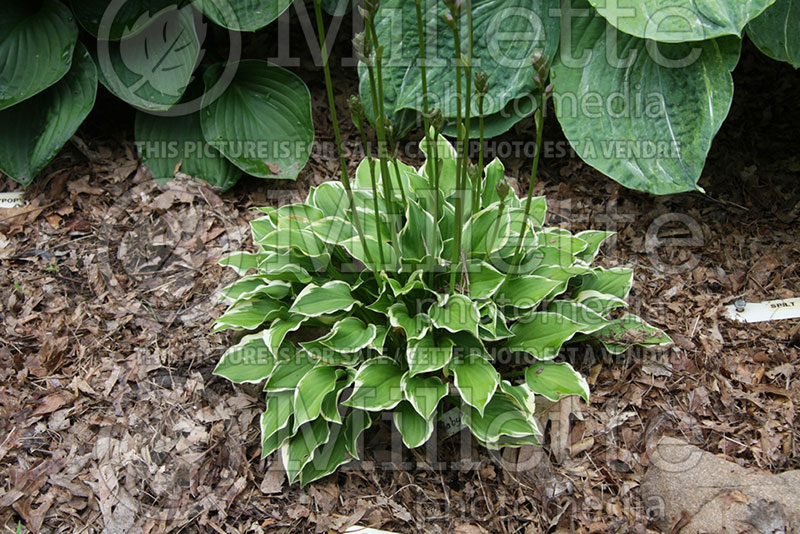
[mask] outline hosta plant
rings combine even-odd
[[[624,310],[634,276],[630,269],[607,269],[591,265],[609,232],[587,231],[573,234],[564,229],[545,226],[545,199],[535,197],[526,218],[523,201],[508,192],[500,160],[489,162],[481,176],[486,186],[474,205],[467,189],[460,266],[455,287],[449,285],[457,198],[455,149],[439,136],[438,159],[417,169],[392,160],[389,169],[395,213],[374,215],[374,200],[383,205],[384,180],[376,161],[363,160],[352,187],[356,211],[352,211],[344,185],[329,181],[311,190],[305,203],[260,209],[264,214],[250,223],[257,253],[236,253],[222,261],[243,276],[223,291],[232,304],[216,323],[216,328],[247,331],[246,335],[223,355],[214,372],[234,382],[262,384],[267,404],[261,419],[262,456],[279,450],[290,481],[306,483],[326,475],[358,455],[357,438],[383,411],[389,411],[406,447],[419,447],[429,439],[442,412],[456,406],[475,439],[490,449],[540,443],[540,432],[534,416],[537,395],[555,401],[570,394],[589,398],[588,382],[568,363],[555,361],[563,344],[592,342],[616,354],[633,345],[647,347],[669,343],[667,335]],[[512,261],[523,227],[525,235],[519,262]],[[354,217],[357,212],[367,247],[359,238]],[[439,189],[433,187],[432,168],[440,172]],[[372,188],[370,168],[375,172],[378,188]],[[430,156],[432,149],[424,140],[422,148]]]

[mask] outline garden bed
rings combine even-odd
[[[262,462],[256,420],[264,400],[210,374],[229,341],[226,334],[211,334],[211,324],[223,309],[212,294],[235,277],[215,264],[226,252],[249,246],[246,222],[255,216],[248,208],[300,200],[309,187],[334,176],[339,162],[317,151],[297,182],[246,181],[220,197],[202,184],[179,180],[160,190],[139,165],[129,136],[98,135],[89,126],[32,186],[27,207],[0,211],[0,412],[0,464],[6,483],[0,490],[0,522],[13,532],[17,525],[43,532],[322,532],[356,523],[401,532],[537,532],[576,528],[586,532],[648,530],[648,517],[637,487],[648,464],[648,443],[661,434],[675,435],[743,465],[775,472],[800,467],[795,405],[800,399],[800,325],[797,320],[745,325],[730,323],[719,310],[739,297],[751,302],[800,296],[800,164],[796,152],[797,104],[786,96],[800,93],[800,82],[792,68],[765,62],[755,54],[744,54],[732,113],[716,140],[701,184],[707,192],[658,197],[627,191],[568,154],[544,159],[535,193],[548,196],[550,225],[618,231],[599,256],[600,265],[632,265],[636,271],[631,310],[669,333],[676,345],[667,351],[610,357],[578,350],[571,362],[591,379],[592,401],[570,417],[551,418],[545,451],[516,471],[505,470],[487,451],[476,446],[462,450],[460,438],[439,436],[437,457],[407,451],[392,456],[388,422],[367,431],[364,462],[305,488],[287,486],[274,457]],[[317,140],[332,140],[320,73],[303,73],[313,90]],[[504,160],[511,182],[526,190],[529,159],[511,154]],[[652,249],[657,238],[695,238],[694,243]],[[532,127],[523,123],[504,140],[533,140]],[[564,141],[551,121],[548,141]],[[356,145],[356,131],[344,129],[348,143]],[[346,116],[345,93],[339,94],[340,116]],[[353,80],[338,80],[338,86],[355,88]]]

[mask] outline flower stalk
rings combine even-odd
[[[329,57],[321,9],[322,0],[315,0],[314,2],[317,26],[317,30],[320,48],[332,125],[339,155],[341,175],[341,181],[345,189],[353,216],[353,222],[368,261],[373,269],[375,268],[373,260],[367,246],[365,235],[357,210],[349,176],[346,158],[343,150],[342,141],[335,104],[329,65]]]
[[[537,52],[532,59],[534,69],[533,78],[535,83],[539,86],[541,94],[541,104],[535,113],[536,131],[536,150],[532,165],[530,182],[525,206],[524,215],[521,225],[519,239],[512,260],[508,274],[514,272],[518,264],[528,225],[528,221],[542,147],[545,112],[549,98],[553,90],[552,85],[546,85],[549,72],[549,62],[543,54]]]

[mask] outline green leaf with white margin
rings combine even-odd
[[[139,111],[135,120],[135,136],[143,164],[147,166],[156,181],[162,183],[171,180],[178,171],[197,179],[202,179],[224,191],[235,185],[241,176],[241,171],[230,163],[215,149],[206,143],[202,133],[199,112],[181,116],[159,116]]]
[[[297,481],[303,468],[311,461],[314,451],[328,441],[330,434],[330,424],[321,417],[312,422],[304,424],[295,435],[281,446],[281,456],[283,465],[290,483]]]
[[[197,0],[192,4],[217,25],[230,30],[249,32],[253,32],[266,26],[276,19],[292,4],[292,0]]]
[[[733,82],[730,71],[739,53],[740,41],[734,37],[673,44],[661,44],[618,32],[590,8],[586,0],[568,0],[576,10],[584,9],[589,16],[571,18],[572,28],[568,29],[573,40],[562,52],[552,70],[556,114],[570,143],[583,160],[626,187],[655,194],[670,194],[701,189],[697,183],[712,141],[728,113],[733,98]],[[614,95],[642,95],[640,105]],[[624,50],[626,55],[619,60],[617,50]],[[591,101],[609,105],[586,105]],[[610,42],[619,49],[608,50]]]
[[[498,183],[505,180],[505,168],[503,164],[498,158],[494,158],[484,169],[484,173],[485,177],[482,186],[481,201],[481,205],[487,206],[500,201],[496,188]]]
[[[341,396],[345,389],[352,385],[355,377],[354,369],[338,370],[336,384],[333,390],[327,394],[323,400],[321,411],[321,416],[330,422],[342,424],[341,416],[339,412],[340,406],[339,402]]]
[[[283,352],[284,347],[288,349],[289,354],[283,355],[276,360],[275,367],[270,377],[265,384],[264,391],[270,392],[287,391],[291,391],[295,390],[300,380],[317,365],[316,361],[312,359],[309,355],[302,351],[292,354],[294,348],[290,345],[284,345],[281,349]]]
[[[485,262],[475,260],[468,262],[466,269],[469,282],[469,291],[471,299],[478,300],[488,299],[494,295],[505,281],[506,275]]]
[[[588,307],[582,304],[568,300],[555,300],[547,309],[548,312],[554,312],[566,317],[575,323],[582,325],[581,332],[588,333],[595,332],[611,324],[611,322]]]
[[[192,80],[201,49],[200,40],[196,30],[192,9],[176,9],[172,6],[160,12],[158,17],[137,33],[120,41],[98,41],[97,60],[101,83],[118,98],[139,109],[149,111],[167,111],[180,101]]]
[[[577,259],[578,259],[590,264],[595,260],[601,246],[607,239],[615,235],[615,232],[606,231],[586,230],[574,235],[587,243],[587,247],[581,252],[577,254]]]
[[[237,73],[217,100],[209,101],[214,95],[204,94],[201,121],[204,138],[235,165],[247,173],[259,177],[295,179],[307,162],[314,138],[314,129],[311,114],[310,93],[303,81],[290,71],[264,61],[254,60],[243,60],[237,64]],[[223,66],[219,64],[210,67],[203,76],[207,90],[213,87],[223,72]],[[290,146],[290,150],[281,150],[286,146]]]
[[[395,427],[399,430],[403,443],[410,449],[416,448],[427,442],[434,430],[434,421],[432,418],[426,419],[421,416],[409,402],[403,401],[394,409],[393,416]]]
[[[234,304],[220,317],[215,322],[214,332],[216,332],[232,328],[236,329],[253,330],[265,322],[274,319],[287,310],[285,304],[278,300],[267,298],[261,298],[256,300],[240,301]]]
[[[532,78],[533,69],[529,59],[534,51],[541,51],[552,61],[558,46],[559,34],[558,0],[545,0],[532,3],[524,0],[474,0],[473,5],[475,43],[473,49],[475,60],[492,81],[484,112],[487,117],[504,110],[509,103],[521,98],[528,98],[537,90]],[[421,88],[421,72],[418,62],[407,59],[418,57],[419,38],[417,28],[415,3],[401,0],[382,1],[375,22],[380,44],[384,46],[384,87],[385,112],[401,137],[410,121],[402,120],[405,110],[422,111]],[[428,44],[427,88],[431,95],[451,94],[456,80],[452,60],[456,56],[453,37],[442,16],[446,10],[443,4],[437,2],[423,3],[423,19],[427,21],[426,36],[436,38]],[[368,84],[369,80],[364,64],[359,64],[360,92],[367,112],[371,117],[373,108]],[[456,98],[445,98],[439,104],[446,119],[456,117]],[[510,40],[496,39],[500,31],[516,36]],[[477,120],[473,120],[471,131],[477,131]],[[523,11],[526,16],[508,16]]]
[[[381,244],[374,238],[370,236],[366,236],[365,240],[369,251],[373,261],[372,264],[378,269],[386,269],[395,270],[398,260],[397,256],[393,247],[388,243],[384,242]],[[369,264],[368,258],[359,237],[353,237],[342,242],[341,244],[352,257],[365,264]],[[380,264],[380,248],[383,248],[384,259],[384,263]]]
[[[399,366],[393,359],[386,357],[377,357],[364,362],[356,374],[354,392],[343,404],[356,408],[369,411],[379,411],[393,408],[404,398],[401,386],[401,379],[403,374]]]
[[[335,388],[338,377],[338,372],[343,372],[332,366],[324,365],[318,365],[306,373],[298,382],[294,397],[294,411],[295,417],[293,429],[295,433],[301,425],[317,418],[320,414],[324,397]]]
[[[235,383],[259,383],[270,376],[275,364],[275,359],[263,340],[261,334],[254,334],[243,337],[240,342],[227,350],[223,355],[213,372],[216,376],[221,376]]]
[[[612,295],[621,299],[627,298],[633,285],[633,270],[628,268],[614,268],[610,269],[600,268],[595,268],[594,273],[583,276],[578,289],[579,292],[588,291],[595,291],[605,294]]]
[[[262,446],[262,458],[264,458],[276,450],[282,444],[273,438],[283,430],[291,431],[290,419],[293,411],[293,393],[288,392],[279,392],[267,394],[265,410],[260,417],[260,422]]]
[[[447,366],[455,375],[454,384],[464,402],[476,409],[480,415],[484,415],[484,409],[492,397],[500,382],[500,378],[493,365],[480,356],[470,355],[465,357],[455,356]]]
[[[401,302],[397,302],[388,309],[388,315],[390,323],[392,327],[401,329],[405,332],[407,340],[418,340],[423,338],[429,332],[431,325],[430,318],[424,314],[418,314],[413,317],[411,317],[405,304]]]
[[[599,13],[612,25],[624,33],[638,37],[662,42],[679,43],[690,41],[700,41],[727,35],[741,36],[746,24],[761,14],[774,0],[742,0],[730,1],[708,0],[671,0],[667,2],[660,0],[589,0]]]
[[[650,325],[634,314],[625,314],[624,316],[613,321],[610,325],[596,333],[594,337],[598,338],[610,354],[620,354],[632,346],[638,346],[647,348],[671,345],[672,339],[660,329]]]
[[[407,343],[406,355],[409,368],[408,375],[413,376],[422,373],[435,371],[443,368],[451,361],[453,350],[453,342],[448,339],[444,339],[436,340],[433,333],[429,332],[421,340],[413,340]]]
[[[347,436],[347,450],[354,458],[359,459],[358,445],[359,439],[362,433],[372,425],[372,417],[369,412],[361,410],[354,409],[346,416],[345,425],[345,429]]]
[[[478,337],[478,326],[480,319],[480,313],[475,303],[468,296],[457,294],[445,296],[441,304],[433,304],[429,311],[429,315],[434,326],[452,332],[467,331]]]
[[[330,435],[326,443],[321,446],[314,451],[311,458],[302,469],[299,476],[301,486],[305,486],[310,483],[333,473],[339,467],[344,464],[348,463],[350,459],[347,454],[347,445],[348,437],[345,427],[341,424],[330,424]]]
[[[513,351],[523,351],[540,360],[550,360],[556,357],[562,345],[576,334],[586,328],[584,325],[574,322],[559,314],[552,312],[534,312],[523,318],[510,327],[514,336],[506,343],[506,347]]]
[[[343,353],[353,353],[358,352],[370,345],[378,333],[374,324],[366,325],[359,319],[354,317],[347,317],[336,323],[328,334],[323,337],[318,339],[319,342],[335,351]]]
[[[403,260],[420,263],[426,259],[428,252],[434,249],[438,240],[438,226],[434,221],[433,215],[422,209],[415,199],[409,198],[406,205],[406,223],[399,235]]]
[[[293,314],[284,319],[282,318],[275,319],[268,329],[262,332],[263,339],[272,354],[275,354],[283,342],[289,332],[293,332],[302,326],[304,322],[309,318],[302,315]]]
[[[496,442],[503,436],[518,438],[540,434],[538,427],[533,416],[521,409],[513,396],[501,391],[495,394],[482,413],[466,405],[462,412],[462,421],[481,442],[488,443]]]
[[[558,281],[534,275],[525,275],[509,279],[504,283],[494,296],[493,300],[499,305],[504,306],[512,306],[523,309],[528,309],[536,307],[550,292],[562,283]]]
[[[747,27],[747,35],[763,53],[774,59],[789,63],[796,69],[800,69],[800,0],[778,0],[760,15],[749,23]]]
[[[349,201],[345,190],[341,182],[334,181],[324,182],[310,191],[307,201],[319,209],[328,217],[336,217],[344,220],[350,208]]]
[[[467,257],[480,257],[500,249],[507,243],[511,230],[510,226],[511,222],[509,212],[505,209],[499,219],[499,204],[492,204],[472,216],[464,227],[463,241],[465,245],[471,247],[466,253]],[[495,237],[495,230],[498,231]]]
[[[288,295],[292,287],[288,282],[264,279],[259,275],[242,277],[232,284],[220,290],[221,297],[228,300],[248,300],[260,295],[272,298],[281,299]]]
[[[31,183],[38,173],[52,161],[64,145],[75,133],[94,106],[97,88],[97,75],[94,63],[83,45],[79,44],[75,47],[70,71],[56,83],[43,91],[13,106],[0,111],[0,170],[16,181],[26,186]],[[0,104],[3,97],[3,59],[0,59]],[[35,69],[31,66],[26,66],[22,72]],[[0,14],[0,33],[2,30],[2,14]],[[6,65],[13,61],[7,56]],[[0,42],[0,51],[5,44]]]
[[[527,368],[525,372],[526,383],[532,391],[554,402],[571,395],[579,395],[589,402],[589,386],[586,380],[581,374],[574,370],[569,363],[556,363],[548,361],[544,362],[537,362]]]
[[[433,144],[429,146],[427,136],[420,141],[420,148],[425,156],[426,160],[433,160],[434,149],[435,147],[438,161],[440,191],[446,199],[456,190],[456,170],[457,152],[450,142],[443,136],[440,133]],[[427,164],[421,170],[429,180],[430,188],[434,185],[433,177],[427,175]],[[442,235],[452,235],[452,233],[446,233]]]
[[[535,393],[530,389],[526,383],[516,385],[512,385],[508,380],[501,381],[499,390],[508,395],[514,398],[519,408],[523,410],[527,414],[532,417],[536,412],[536,404]]]
[[[575,301],[589,308],[596,313],[602,316],[606,315],[613,310],[622,307],[627,307],[625,300],[614,295],[607,294],[592,290],[579,291],[575,297]]]
[[[352,297],[349,285],[342,281],[331,281],[319,286],[310,283],[299,293],[289,312],[311,317],[315,317],[340,311],[349,311],[359,302]]]
[[[78,36],[78,27],[69,9],[57,0],[46,0],[42,2],[5,2],[0,17],[0,65],[0,110],[13,106],[39,93],[54,84],[67,74],[71,67],[73,54]]]
[[[267,258],[267,255],[262,253],[256,254],[245,252],[238,252],[225,257],[219,261],[218,265],[231,267],[240,276],[244,276],[249,270],[258,268],[260,263]]]
[[[431,419],[440,400],[446,396],[448,391],[448,387],[439,377],[433,376],[422,377],[409,375],[409,373],[405,373],[401,381],[401,385],[405,398],[417,412],[420,415],[426,420]]]

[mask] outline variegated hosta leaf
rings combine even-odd
[[[500,288],[494,296],[494,300],[497,304],[506,306],[513,306],[519,308],[528,309],[536,307],[552,290],[559,286],[561,282],[534,275],[527,275],[508,279]]]
[[[295,417],[293,429],[295,433],[301,425],[315,419],[320,415],[324,398],[329,392],[334,391],[339,374],[344,372],[332,366],[324,365],[318,365],[306,373],[299,381],[296,388],[294,398],[294,413]]]
[[[468,297],[464,295],[457,294],[445,296],[441,304],[434,304],[429,311],[429,315],[434,326],[452,332],[464,331],[469,332],[478,337],[478,326],[480,319],[480,313],[475,303]]]
[[[539,433],[534,417],[521,408],[514,397],[504,392],[498,392],[490,401],[482,413],[469,406],[465,406],[462,415],[462,421],[480,441],[489,446],[496,444],[504,436],[513,438],[534,437]]]
[[[428,333],[426,336],[419,340],[412,340],[407,343],[406,354],[410,377],[421,373],[437,371],[445,367],[452,359],[454,343],[448,339],[443,339],[437,340],[432,333]]]
[[[431,320],[426,314],[417,314],[412,317],[409,312],[404,303],[400,302],[389,307],[388,312],[389,321],[392,327],[401,329],[405,332],[407,340],[418,340],[424,337],[431,327]]]
[[[610,325],[594,334],[611,354],[620,354],[632,346],[638,346],[647,348],[671,345],[672,341],[670,337],[661,330],[650,325],[637,316],[630,314],[626,314],[622,318],[612,321]]]
[[[405,373],[402,378],[401,385],[405,398],[423,419],[431,419],[441,399],[447,395],[448,389],[446,384],[442,382],[440,378],[433,376],[423,377],[410,375],[409,373]]]
[[[264,390],[270,392],[293,390],[297,387],[300,380],[313,368],[317,365],[317,362],[304,352],[297,352],[288,357],[276,360],[275,366],[270,376],[265,385]]]
[[[247,335],[236,345],[226,351],[213,371],[215,375],[222,376],[235,383],[259,383],[269,377],[275,365],[275,358],[264,342],[260,334]]]
[[[534,392],[555,402],[568,395],[581,395],[588,403],[589,397],[589,387],[585,378],[567,363],[556,363],[548,361],[537,362],[526,369],[525,376],[527,386]]]
[[[511,350],[525,352],[540,360],[551,360],[557,356],[562,345],[576,334],[584,329],[585,325],[574,322],[562,315],[552,312],[534,312],[514,324],[510,329],[514,335],[505,345]]]
[[[374,324],[366,325],[359,319],[355,317],[348,317],[334,324],[329,334],[323,337],[318,340],[321,344],[335,351],[343,353],[355,353],[369,346],[373,341],[377,335],[377,329]]]
[[[393,359],[386,357],[379,357],[364,362],[356,374],[354,390],[351,396],[344,404],[351,407],[369,411],[379,411],[393,408],[404,398],[401,386],[401,379],[403,375],[400,367]]]
[[[454,375],[454,384],[464,402],[476,409],[481,416],[500,382],[500,378],[493,365],[480,356],[469,355],[464,357],[456,357],[448,364]]]
[[[622,299],[626,299],[633,285],[633,270],[624,268],[615,268],[611,269],[597,268],[593,274],[584,276],[580,286],[579,291],[586,291],[590,290],[612,295]]]
[[[310,317],[316,317],[334,312],[351,310],[359,302],[352,296],[349,285],[342,281],[332,281],[319,286],[312,284],[305,287],[298,295],[289,311],[298,314]]]
[[[290,483],[294,483],[299,479],[301,471],[311,461],[314,451],[328,441],[331,432],[329,423],[321,417],[300,427],[293,437],[283,443],[280,448],[283,465]]]
[[[291,417],[293,409],[293,393],[286,391],[269,394],[266,400],[266,407],[260,418],[260,422],[262,446],[262,458],[264,458],[279,448],[285,439],[293,435],[291,421]]]
[[[227,329],[233,329],[254,330],[263,323],[276,317],[287,310],[285,304],[278,300],[269,298],[257,298],[252,300],[235,302],[220,318],[216,320],[215,332]]]
[[[394,423],[396,427],[400,432],[404,444],[409,448],[415,448],[424,444],[430,437],[434,429],[434,420],[431,418],[423,418],[408,401],[403,401],[395,407],[393,417]]]

